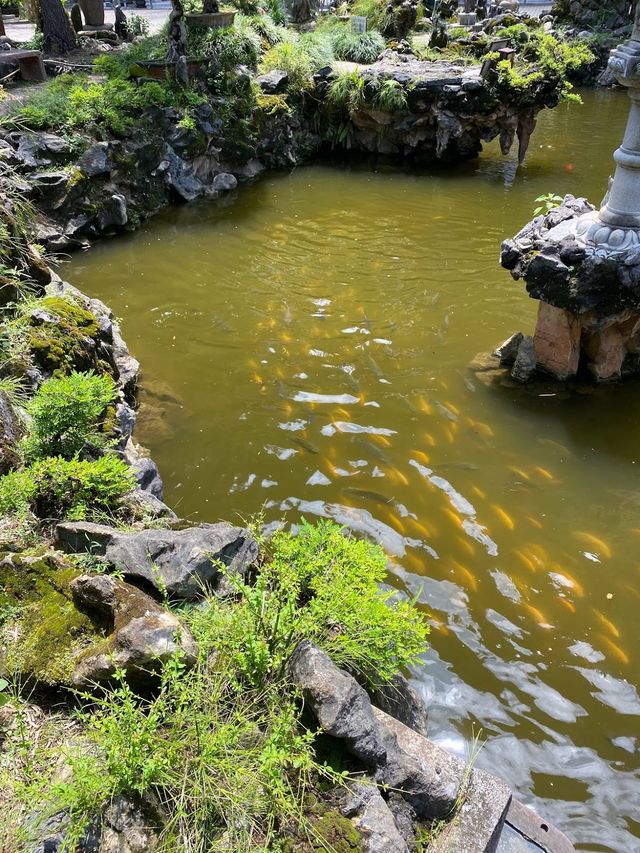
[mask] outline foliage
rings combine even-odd
[[[351,31],[350,27],[346,26],[337,31],[333,41],[336,58],[361,63],[373,63],[385,47],[385,40],[377,30],[371,29],[363,33],[355,33]]]
[[[30,128],[39,129],[54,127],[58,129],[70,129],[84,126],[93,121],[103,124],[116,135],[126,135],[142,112],[152,107],[171,105],[175,99],[169,86],[154,82],[138,85],[123,79],[113,78],[103,82],[92,81],[84,75],[66,74],[51,80],[45,87],[18,106],[12,116]]]
[[[333,46],[333,40],[330,33],[314,31],[301,36],[299,42],[301,50],[305,52],[308,57],[314,72],[325,66],[330,65],[335,58]]]
[[[540,214],[547,214],[553,209],[559,206],[563,201],[563,197],[551,192],[539,196],[534,200],[539,203],[539,206],[534,209],[533,213],[534,217]]]
[[[261,53],[261,37],[251,24],[251,18],[244,16],[238,16],[238,20],[233,28],[225,28],[213,29],[196,25],[189,25],[187,29],[187,37],[188,55],[196,59],[209,59],[216,63],[220,69],[230,70],[239,65],[246,65],[255,69]]]
[[[513,66],[507,61],[499,62],[497,67],[498,73],[497,90],[510,95],[520,104],[524,106],[531,105],[546,92],[557,95],[560,100],[577,101],[580,97],[571,94],[571,85],[567,79],[568,75],[592,63],[595,57],[584,42],[576,41],[569,43],[558,39],[554,36],[540,31],[531,31],[528,41],[524,45],[518,62]]]
[[[48,296],[35,300],[27,300],[18,306],[17,316],[7,324],[4,330],[6,346],[4,357],[18,359],[30,354],[40,366],[47,370],[61,374],[71,371],[88,369],[97,365],[95,342],[98,332],[98,325],[94,315],[70,299],[60,296]]]
[[[152,60],[162,60],[166,54],[166,38],[158,34],[144,39],[138,43],[129,45],[120,50],[102,54],[94,59],[94,68],[96,72],[103,74],[112,79],[117,78],[128,79],[136,69],[136,63]]]
[[[363,77],[356,71],[340,73],[330,85],[326,98],[326,103],[330,110],[351,114],[365,105],[365,82]]]
[[[362,16],[366,17],[368,26],[369,27],[380,32],[385,32],[389,26],[390,22],[389,4],[384,0],[356,0],[352,7],[351,11],[353,15]]]
[[[285,19],[277,20],[269,14],[258,15],[251,16],[246,19],[251,28],[262,38],[269,48],[283,41],[292,40],[294,36],[293,31],[289,31],[283,24]],[[236,27],[243,21],[244,16],[236,15],[235,22]]]
[[[285,42],[271,48],[263,57],[260,66],[261,73],[266,73],[276,69],[284,71],[289,75],[289,88],[295,91],[302,91],[311,87],[311,77],[314,70],[313,65],[309,56],[300,44]]]
[[[236,582],[243,599],[233,610],[212,602],[210,611],[197,611],[192,617],[192,626],[196,637],[229,659],[231,668],[241,673],[244,680],[256,688],[283,677],[285,664],[297,644],[307,637],[325,650],[337,664],[357,673],[372,684],[388,680],[403,667],[413,662],[426,647],[427,626],[412,603],[399,600],[394,592],[383,592],[379,586],[386,576],[386,557],[381,548],[365,541],[349,538],[334,522],[322,521],[315,526],[303,523],[297,535],[279,531],[270,542],[271,556],[262,566],[254,586]]]
[[[407,96],[405,91],[399,82],[393,79],[387,79],[382,82],[373,100],[373,104],[376,109],[389,113],[402,111],[407,109]]]
[[[144,38],[148,37],[150,33],[150,26],[148,21],[140,15],[132,14],[127,17],[126,25],[127,29],[127,35],[131,38],[139,37],[140,36]]]
[[[0,514],[9,513],[20,515],[31,511],[41,519],[54,520],[65,518],[77,520],[96,516],[113,508],[115,501],[135,486],[134,478],[129,468],[123,460],[111,454],[107,454],[94,461],[68,460],[58,457],[49,457],[36,461],[29,466],[9,473],[0,478]]]
[[[25,457],[30,460],[47,456],[59,456],[69,459],[76,457],[81,451],[94,451],[102,449],[107,445],[107,438],[100,428],[104,426],[104,418],[116,397],[116,388],[110,376],[74,372],[66,376],[51,378],[43,384],[28,404],[27,411],[31,418],[28,436],[21,442],[21,449]]]

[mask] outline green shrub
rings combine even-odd
[[[192,617],[194,634],[204,646],[210,646],[228,660],[229,672],[238,671],[247,682],[257,688],[283,677],[286,662],[301,639],[309,638],[326,651],[336,663],[356,673],[372,685],[387,681],[403,667],[414,662],[426,648],[427,625],[411,602],[400,600],[394,592],[385,592],[379,586],[386,578],[386,556],[379,546],[346,536],[339,525],[327,520],[314,525],[303,523],[298,534],[276,533],[270,543],[271,556],[262,566],[255,585],[237,584],[243,600],[233,609],[211,603],[211,611],[199,610]]]
[[[333,47],[333,39],[329,33],[319,32],[314,31],[301,36],[299,41],[300,47],[308,57],[314,72],[325,66],[329,65],[334,61],[335,57]]]
[[[60,129],[81,127],[93,121],[103,124],[116,135],[125,135],[139,118],[141,112],[151,107],[170,105],[174,100],[170,87],[154,82],[137,85],[118,77],[102,82],[92,81],[84,75],[68,74],[53,79],[40,91],[18,106],[14,114],[18,120],[29,128],[38,129],[53,127]]]
[[[79,519],[93,517],[112,508],[115,501],[134,487],[135,482],[130,469],[123,460],[110,453],[94,461],[66,460],[60,457],[51,457],[36,461],[30,466],[7,474],[0,478],[0,514],[9,513],[21,516],[31,510],[40,519],[55,520],[64,518]]]
[[[150,32],[150,26],[148,21],[140,15],[132,14],[128,16],[126,24],[127,30],[127,34],[131,39],[140,36],[147,38]]]
[[[75,457],[83,450],[93,451],[102,449],[108,444],[107,437],[100,431],[107,409],[115,402],[116,390],[112,377],[91,373],[73,373],[67,376],[50,379],[43,384],[26,407],[32,418],[28,434],[21,444],[21,449],[26,459],[33,459],[48,456],[59,456],[69,459]]]
[[[350,27],[346,26],[336,33],[333,41],[335,54],[338,59],[362,63],[373,63],[385,47],[385,40],[377,30],[369,30],[363,33],[355,33],[351,31]]]
[[[277,69],[287,72],[289,76],[289,88],[295,91],[302,91],[311,87],[311,77],[314,70],[313,65],[309,56],[300,44],[285,42],[270,49],[263,57],[260,66],[261,74]]]

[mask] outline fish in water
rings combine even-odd
[[[286,301],[284,301],[284,305],[283,320],[285,324],[290,325],[293,318],[292,313],[290,307]]]
[[[598,635],[598,639],[608,648],[612,655],[618,659],[622,664],[628,665],[630,662],[628,655],[616,644],[604,635]]]
[[[449,406],[446,406],[439,402],[436,402],[435,404],[438,411],[451,421],[457,420],[457,415],[453,412]]]
[[[519,478],[522,480],[529,481],[530,479],[529,475],[521,469],[514,466],[509,466],[509,470],[515,474]]]
[[[532,470],[539,475],[550,482],[559,482],[554,476],[553,474],[546,469],[539,466],[535,466]]]
[[[479,466],[473,463],[469,462],[449,462],[438,465],[438,464],[433,465],[434,469],[441,470],[447,469],[462,470],[475,471],[479,470]],[[416,455],[415,451],[413,455]]]
[[[303,438],[297,437],[293,437],[291,440],[292,442],[300,447],[307,452],[313,454],[317,455],[320,451],[315,446]]]
[[[378,460],[386,464],[390,464],[390,457],[379,447],[367,439],[360,437],[356,437],[352,439],[353,443],[365,449]]]
[[[492,508],[495,513],[502,522],[507,529],[513,531],[515,528],[515,523],[511,516],[507,513],[504,509],[497,505],[493,505]]]
[[[603,626],[616,638],[620,638],[620,633],[617,627],[606,617],[599,611],[593,608],[593,613]]]
[[[225,333],[228,333],[232,331],[231,327],[229,325],[223,318],[216,314],[212,315],[212,323],[213,327]]]
[[[586,532],[574,531],[573,535],[582,542],[602,556],[606,558],[611,558],[612,554],[611,549],[605,541],[591,533]]]
[[[394,502],[393,498],[389,498],[376,491],[349,487],[343,490],[344,492],[353,496],[367,500],[380,505],[388,506],[393,504]]]
[[[366,355],[366,359],[370,367],[374,373],[379,379],[384,378],[384,373],[374,358],[368,352]]]
[[[348,386],[355,394],[359,394],[360,390],[360,384],[356,378],[350,373],[345,374],[345,381]]]
[[[419,450],[415,450],[411,452],[411,456],[419,460],[423,465],[428,466],[430,461],[429,456],[423,451]]]

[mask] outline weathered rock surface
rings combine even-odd
[[[344,816],[349,818],[361,834],[361,844],[365,853],[409,853],[407,842],[397,828],[392,812],[374,783],[366,784],[357,782],[351,783],[342,796],[341,811]]]
[[[372,704],[399,720],[412,729],[427,736],[428,709],[424,701],[403,675],[397,674],[387,683],[380,686],[375,690],[369,692]]]
[[[59,554],[29,557],[13,554],[4,557],[0,563],[0,606],[14,608],[17,616],[3,625],[0,635],[0,672],[18,673],[23,682],[44,685],[80,686],[107,681],[118,667],[124,669],[131,682],[145,687],[152,676],[169,657],[180,650],[187,666],[195,661],[197,649],[192,637],[175,616],[138,588],[106,574],[81,575],[76,567],[63,561]]]
[[[587,215],[587,221],[596,209],[584,199],[567,195],[560,206],[528,223],[514,238],[503,243],[501,261],[516,280],[523,278],[530,297],[541,301],[532,344],[526,337],[521,341],[512,371],[513,378],[526,383],[538,369],[560,380],[576,377],[583,364],[597,381],[610,381],[638,373],[640,348],[640,247],[622,249],[614,256],[581,239],[580,217]]]
[[[386,50],[376,63],[358,70],[364,82],[364,104],[350,114],[349,147],[370,152],[395,155],[422,161],[457,161],[478,156],[483,144],[499,136],[502,152],[507,154],[517,136],[519,140],[519,157],[523,160],[530,136],[535,126],[535,116],[544,106],[554,106],[553,85],[539,92],[531,106],[517,105],[497,96],[480,73],[480,65],[470,66],[445,60],[422,61],[412,54]],[[376,96],[381,83],[390,80],[395,81],[406,97],[406,106],[396,112],[388,112],[376,106]],[[332,78],[321,71],[315,76],[316,90],[320,97],[325,96]]]
[[[242,577],[258,555],[258,546],[247,530],[224,523],[199,525],[180,530],[155,528],[126,533],[107,526],[83,522],[68,522],[57,525],[55,533],[56,543],[62,550],[73,553],[92,553],[103,557],[106,562],[132,580],[149,584],[160,592],[179,599],[192,600],[203,594],[204,589],[213,589],[220,594],[227,594],[233,591],[233,585],[220,571],[221,562],[229,574]]]
[[[16,446],[22,435],[22,430],[20,422],[16,413],[9,399],[4,391],[0,391],[0,474],[5,474],[17,463],[18,459],[16,451]]]
[[[379,716],[383,711],[375,712],[367,694],[349,674],[337,668],[326,654],[309,642],[302,642],[289,662],[289,675],[293,682],[302,689],[305,698],[323,730],[328,734],[343,741],[347,749],[375,774],[375,780],[400,792],[421,818],[435,818],[447,815],[453,806],[458,792],[460,780],[446,777],[438,767],[418,766],[417,762],[400,747],[394,733]]]
[[[138,589],[106,575],[82,575],[72,581],[70,587],[76,607],[106,622],[108,633],[103,643],[82,653],[73,671],[72,682],[76,687],[109,681],[117,669],[123,669],[131,681],[145,683],[161,668],[162,664],[179,652],[187,667],[196,662],[197,648],[193,638],[176,617]]]

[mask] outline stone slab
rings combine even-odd
[[[575,375],[578,369],[580,357],[580,347],[582,326],[579,318],[565,310],[540,301],[537,322],[534,338],[534,349],[537,366],[559,379],[563,380]]]
[[[538,814],[515,799],[513,799],[506,814],[503,830],[495,853],[575,853],[575,848],[566,836],[558,829],[541,818]]]
[[[481,770],[473,769],[469,772],[467,762],[443,749],[426,738],[403,725],[393,718],[374,708],[374,715],[396,735],[400,748],[411,756],[422,767],[455,781],[459,788],[466,781],[466,798],[457,816],[429,846],[430,853],[494,853],[500,834],[503,821],[512,797],[509,787],[499,779]]]

